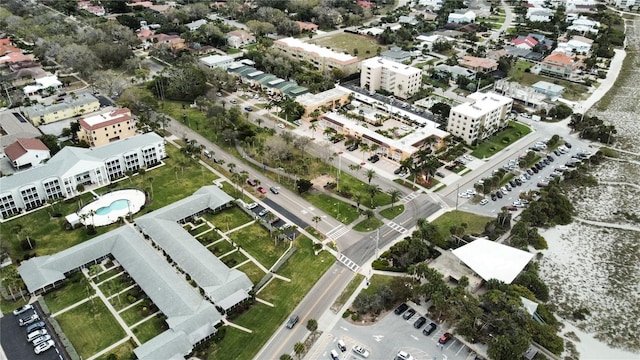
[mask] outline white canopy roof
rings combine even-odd
[[[508,284],[510,284],[535,255],[531,253],[485,239],[478,239],[470,243],[452,251],[459,259],[485,280],[494,279],[500,280]]]

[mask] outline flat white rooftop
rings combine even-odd
[[[421,69],[420,69],[406,65],[390,60],[380,57],[375,57],[365,60],[361,64],[362,68],[366,67],[373,68],[379,68],[381,67],[393,72],[400,74],[403,74],[408,76],[421,73]]]
[[[473,118],[477,118],[502,107],[513,101],[511,98],[493,93],[485,93],[477,92],[469,95],[466,97],[472,101],[468,102],[459,105],[453,108],[452,111]]]
[[[287,45],[289,47],[302,49],[302,50],[310,53],[314,53],[321,57],[325,58],[334,59],[343,62],[357,62],[358,58],[345,53],[337,52],[330,49],[313,44],[304,42],[298,39],[294,38],[285,38],[277,40],[277,42]]]

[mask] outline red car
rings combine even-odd
[[[450,340],[451,340],[453,336],[451,333],[447,332],[442,335],[442,337],[437,341],[441,344],[445,344]]]
[[[264,187],[259,187],[257,188],[258,192],[259,192],[263,194],[265,194],[267,192],[266,189],[262,188]]]

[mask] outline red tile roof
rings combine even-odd
[[[565,54],[566,53],[560,52],[556,52],[546,57],[543,61],[543,63],[551,62],[554,63],[559,63],[567,65],[572,65],[574,62],[572,57]]]
[[[6,147],[4,151],[7,157],[12,161],[16,160],[25,154],[30,150],[39,150],[50,151],[47,147],[41,140],[34,138],[18,138],[15,142]]]

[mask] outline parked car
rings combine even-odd
[[[294,314],[289,319],[286,324],[286,326],[288,329],[292,329],[296,324],[299,320],[299,316]]]
[[[497,196],[495,194],[491,194],[491,199],[492,201],[496,201],[497,200]]]
[[[267,193],[266,192],[266,191],[263,187],[259,187],[258,186],[257,191],[263,194]]]
[[[539,172],[538,168],[534,166],[534,167],[531,168],[532,172],[535,174],[537,174]]]
[[[49,341],[40,344],[34,348],[35,355],[36,354],[40,354],[53,347],[55,343],[53,340],[47,340]]]
[[[517,185],[520,186],[522,185],[522,180],[518,178],[515,178],[514,180]]]
[[[407,304],[405,303],[403,303],[399,305],[394,311],[395,314],[399,315],[403,313],[409,308]]]
[[[410,319],[412,316],[416,314],[416,311],[413,309],[409,309],[403,314],[403,318],[406,320]]]
[[[506,206],[506,209],[509,211],[517,211],[517,207],[516,207],[512,205],[508,205],[510,206]]]
[[[19,325],[21,326],[25,326],[30,324],[38,320],[40,320],[39,316],[35,313],[31,314],[19,319]]]
[[[413,360],[414,358],[408,353],[404,351],[399,351],[396,356],[394,360]]]
[[[518,185],[517,184],[514,180],[510,180],[509,183],[509,185],[513,188],[514,188]]]
[[[255,203],[250,203],[245,206],[247,210],[248,209],[250,210],[255,208],[259,205],[258,204],[254,202]]]
[[[434,174],[437,176],[441,178],[444,178],[445,176],[444,174],[438,171]]]
[[[45,335],[39,337],[33,340],[32,341],[33,346],[37,346],[42,343],[47,342],[45,341],[51,340],[51,336],[49,334],[45,334]]]
[[[244,110],[248,112],[252,112],[253,110],[250,106],[246,106],[245,105]]]
[[[487,199],[483,199],[478,203],[481,203],[479,204],[483,206],[486,205],[489,201]]]
[[[565,142],[564,146],[567,148],[570,148],[568,149],[572,148],[572,145],[570,143],[566,142]]]
[[[263,216],[267,214],[268,212],[269,214],[269,210],[268,209],[265,209],[261,210],[258,214],[258,216],[262,217]]]
[[[445,332],[440,338],[438,341],[440,344],[445,344],[452,339],[453,335],[451,333],[447,332]]]
[[[434,323],[432,322],[428,325],[427,325],[423,331],[423,334],[427,336],[434,332],[437,327],[438,326]]]
[[[36,339],[37,338],[48,334],[46,329],[39,329],[32,332],[28,333],[27,337],[27,341],[30,342]]]
[[[38,321],[29,325],[26,329],[26,333],[30,333],[38,329],[45,328],[46,324],[42,321]]]
[[[501,199],[502,197],[503,199],[503,195],[501,191],[496,191],[495,196]]]
[[[369,161],[373,163],[375,163],[379,161],[380,159],[379,155],[375,154],[374,155],[368,158],[368,162]]]
[[[546,157],[548,161],[553,162],[554,160],[554,159],[551,155],[547,155],[547,157]]]
[[[279,194],[279,190],[275,187],[271,186],[273,187],[270,187],[270,191],[274,194]]]
[[[252,187],[257,185],[255,181],[251,179],[248,179],[247,182],[248,185],[252,186]]]
[[[360,146],[356,143],[354,144],[353,144],[348,147],[347,148],[348,151],[353,151],[358,149],[359,147]]]
[[[364,358],[367,358],[369,355],[369,351],[364,348],[361,346],[360,346],[357,345],[352,348],[353,352],[360,356]]]
[[[426,322],[427,321],[425,317],[421,316],[413,323],[414,328],[419,329],[423,326]]]
[[[339,339],[337,343],[337,347],[343,352],[345,352],[347,348],[346,345],[343,340]]]
[[[395,168],[394,173],[395,175],[399,175],[403,170],[403,169],[404,168],[400,167],[396,169]]]
[[[34,305],[28,304],[25,305],[13,311],[13,315],[17,316],[29,310],[32,310]]]
[[[232,98],[229,102],[232,104],[237,104],[237,100],[233,99]]]

